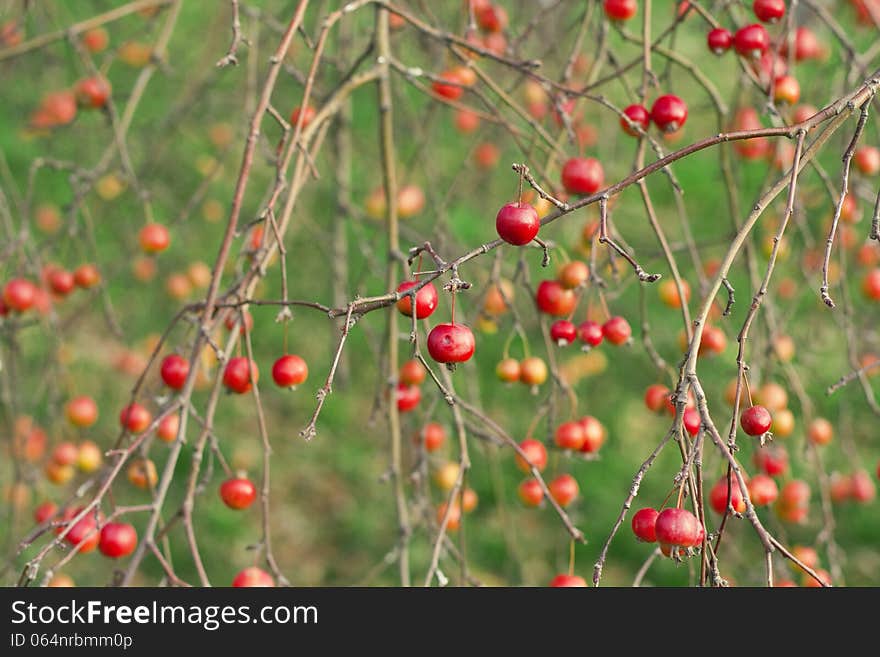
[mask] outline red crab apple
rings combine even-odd
[[[295,127],[300,120],[302,121],[302,129],[305,129],[314,119],[316,115],[316,110],[311,105],[307,105],[304,110],[299,106],[295,107],[290,116],[290,123],[292,127]]]
[[[27,279],[17,278],[7,282],[3,289],[3,301],[8,308],[18,312],[24,312],[31,308],[37,300],[38,292],[36,285]]]
[[[582,261],[578,260],[573,260],[560,267],[557,273],[557,280],[565,289],[574,289],[579,287],[585,283],[589,278],[590,273],[588,265]]]
[[[670,394],[670,389],[661,384],[653,384],[645,390],[644,400],[646,407],[650,410],[656,413],[664,411]]]
[[[93,511],[89,511],[86,515],[72,526],[63,539],[72,546],[78,546],[78,552],[82,554],[93,551],[98,545],[100,540],[100,533],[98,529],[98,523],[104,519],[100,512],[97,519]],[[65,529],[67,524],[81,513],[85,507],[66,508],[61,518],[66,524],[56,527],[56,533],[61,534]]]
[[[632,333],[631,328],[628,322],[625,318],[618,316],[613,316],[606,321],[602,326],[602,331],[604,338],[614,345],[621,345],[629,341]]]
[[[496,375],[502,382],[509,383],[513,383],[519,381],[521,376],[521,367],[519,361],[513,358],[507,358],[500,360],[496,367]]]
[[[143,432],[148,427],[152,420],[152,415],[145,407],[136,402],[134,402],[123,408],[120,414],[120,423],[122,427],[135,434]]]
[[[450,100],[456,100],[460,98],[464,91],[465,80],[461,76],[459,69],[451,69],[440,74],[437,79],[432,84],[432,89],[437,95]]]
[[[719,27],[711,30],[707,35],[707,46],[715,55],[720,55],[729,50],[733,42],[733,37],[727,29]]]
[[[766,474],[772,477],[784,474],[788,468],[788,454],[784,447],[776,446],[768,446],[756,450],[753,457],[753,461],[758,468]]]
[[[655,526],[656,538],[661,543],[676,546],[688,547],[697,544],[700,533],[699,521],[691,512],[680,508],[667,508],[660,512],[656,520]]]
[[[147,253],[157,253],[163,251],[168,248],[170,241],[168,230],[164,225],[157,223],[150,223],[143,227],[139,235],[139,240],[142,250]]]
[[[496,215],[496,230],[502,239],[512,245],[521,246],[530,243],[538,234],[540,227],[540,220],[536,209],[528,203],[517,202],[504,205]]]
[[[70,272],[59,267],[55,267],[48,273],[47,282],[52,292],[60,296],[64,296],[70,293],[75,287],[75,282],[74,275]]]
[[[741,426],[745,433],[751,436],[760,436],[769,431],[772,421],[771,413],[763,406],[757,405],[744,410],[741,416],[740,421]]]
[[[223,382],[227,389],[232,392],[238,394],[244,394],[251,390],[252,384],[257,382],[259,378],[259,371],[256,363],[245,357],[235,357],[229,360],[224,370]]]
[[[100,108],[106,106],[111,94],[111,88],[109,83],[106,79],[96,76],[85,78],[77,83],[74,89],[78,103],[82,106],[89,108]]]
[[[729,486],[727,476],[723,476],[713,487],[710,492],[710,503],[715,512],[722,515],[727,511],[728,505],[728,496],[730,500],[730,505],[736,513],[743,513],[746,509],[746,504],[737,480],[735,477],[731,477],[731,481]]]
[[[548,374],[547,364],[539,357],[533,356],[522,360],[519,364],[520,368],[520,382],[530,386],[537,386],[542,384],[547,380]]]
[[[275,587],[274,579],[268,573],[257,567],[253,566],[244,569],[237,574],[233,580],[232,587]]]
[[[607,435],[604,425],[595,417],[588,415],[581,418],[578,423],[583,427],[584,436],[584,440],[579,452],[588,454],[597,452],[605,442]]]
[[[226,480],[221,484],[219,491],[220,496],[225,505],[231,509],[238,510],[242,510],[248,508],[255,501],[257,493],[256,487],[250,479],[241,476],[237,476]]]
[[[183,357],[177,354],[169,354],[163,359],[160,370],[161,377],[164,383],[169,387],[175,390],[182,389],[189,374],[190,369],[189,362]]]
[[[113,558],[119,558],[130,555],[135,550],[137,543],[137,534],[135,529],[130,523],[114,522],[109,522],[101,529],[99,543],[99,551],[106,556]]]
[[[52,461],[59,465],[73,465],[77,459],[78,451],[76,447],[72,442],[65,441],[58,444],[53,450],[51,457]]]
[[[525,459],[517,453],[515,459],[517,467],[522,471],[526,473],[532,472],[528,461],[539,471],[543,471],[547,464],[548,457],[546,449],[543,443],[534,439],[528,438],[519,443],[519,448],[525,456]]]
[[[859,470],[852,473],[850,480],[850,496],[855,502],[862,503],[867,503],[874,499],[876,492],[875,486],[868,473],[863,470]]]
[[[415,293],[416,309],[416,319],[423,319],[429,317],[436,309],[438,305],[439,299],[436,288],[432,282],[428,282]],[[406,295],[400,298],[397,302],[397,308],[404,316],[412,317],[412,296]],[[402,294],[420,283],[417,281],[404,281],[399,284],[396,291]]]
[[[426,374],[426,370],[418,359],[412,359],[403,363],[400,368],[398,376],[400,382],[409,385],[419,385],[425,380]],[[517,376],[518,379],[518,371]]]
[[[395,397],[398,411],[404,413],[411,411],[417,406],[421,398],[421,394],[419,386],[409,385],[402,383],[398,383],[396,387]]]
[[[784,16],[786,9],[786,5],[785,0],[754,0],[753,5],[753,10],[756,16],[760,21],[770,23],[775,23]]]
[[[651,119],[660,130],[667,133],[675,132],[685,125],[688,115],[688,110],[687,106],[681,98],[675,95],[668,94],[658,97],[655,101],[651,110]]]
[[[551,325],[550,330],[551,339],[560,346],[566,346],[574,342],[577,337],[577,329],[571,321],[565,320],[558,320]]]
[[[479,27],[487,32],[503,32],[506,28],[508,24],[508,16],[506,10],[502,7],[498,5],[487,4],[478,11],[475,10],[475,17]]]
[[[571,194],[586,195],[592,194],[599,190],[604,184],[604,173],[601,163],[595,158],[574,157],[565,162],[561,175],[563,187]]]
[[[656,509],[648,507],[641,509],[634,514],[631,522],[632,530],[638,539],[643,542],[654,543],[657,539],[655,528],[659,513]]]
[[[552,280],[544,280],[538,286],[536,293],[536,302],[539,310],[544,313],[556,317],[568,316],[574,309],[577,302],[577,297],[573,291],[564,287],[558,281]]]
[[[578,336],[587,346],[592,347],[598,346],[604,340],[603,326],[589,319],[578,326]]]
[[[639,104],[631,104],[622,111],[626,118],[621,117],[620,124],[625,133],[636,138],[640,133],[630,123],[634,124],[640,128],[644,132],[648,130],[650,118],[650,114],[644,106]]]
[[[287,354],[277,359],[274,363],[272,369],[272,373],[273,381],[280,387],[285,387],[292,388],[303,383],[308,378],[308,367],[305,361],[300,356],[293,354]]]
[[[875,268],[866,274],[862,284],[862,290],[866,298],[875,301],[880,301],[880,268]]]
[[[569,474],[565,473],[560,475],[555,478],[548,484],[548,488],[553,499],[562,507],[566,507],[572,503],[577,497],[579,492],[579,487],[576,480]]]
[[[557,428],[554,437],[555,444],[562,449],[567,450],[579,450],[582,446],[585,438],[584,434],[584,430],[581,424],[573,421],[561,423]]]
[[[65,407],[65,411],[67,418],[73,426],[84,428],[91,426],[97,421],[98,415],[98,408],[96,402],[90,397],[85,395],[81,395],[70,400]]]
[[[98,27],[89,30],[83,33],[82,41],[87,50],[93,54],[101,52],[105,50],[109,43],[109,36],[107,31],[102,27]]]
[[[441,363],[454,363],[465,362],[471,358],[475,350],[475,342],[473,333],[470,328],[462,324],[442,323],[435,326],[428,335],[427,344],[429,353],[434,360]]]
[[[790,75],[783,75],[775,80],[774,91],[774,100],[777,102],[783,102],[794,106],[799,101],[801,92],[800,86],[798,80],[794,77]]]
[[[603,5],[606,16],[611,20],[620,21],[625,21],[634,17],[638,9],[638,5],[637,0],[604,0]]]
[[[733,43],[736,52],[742,56],[756,59],[768,49],[770,42],[770,37],[765,28],[759,24],[751,24],[741,28],[734,34]]]
[[[564,574],[557,574],[548,586],[556,588],[565,587],[586,587],[587,585],[586,581],[580,576]],[[606,1],[606,7],[607,5],[607,0]]]
[[[446,439],[446,432],[444,428],[440,423],[432,422],[425,425],[421,432],[421,439],[426,451],[430,453],[439,450],[443,445]]]
[[[862,146],[857,149],[854,155],[854,162],[858,170],[864,175],[873,176],[880,173],[880,149],[873,146]]]
[[[176,412],[163,417],[157,428],[157,437],[164,442],[171,442],[176,440],[180,424],[180,416]]]
[[[101,277],[95,265],[87,263],[79,266],[74,272],[74,281],[77,286],[84,289],[88,289],[93,287],[100,283]]]
[[[523,503],[527,506],[532,507],[536,507],[540,505],[544,497],[543,489],[537,480],[532,478],[522,481],[518,488],[518,495]]]
[[[685,409],[683,416],[683,423],[684,427],[690,436],[695,437],[699,432],[701,422],[701,418],[699,412],[696,408],[690,407]]]
[[[806,26],[801,26],[795,29],[794,43],[795,41],[795,60],[798,62],[811,59],[819,59],[823,58],[825,54],[825,50],[814,32]],[[788,57],[788,39],[784,39],[780,48],[780,53],[783,58]]]
[[[749,496],[753,504],[757,506],[765,506],[771,504],[777,499],[779,492],[776,482],[769,476],[765,474],[759,473],[751,477],[748,483]]]
[[[814,444],[822,446],[828,444],[832,441],[834,434],[833,425],[826,419],[821,417],[817,417],[809,424],[807,435],[809,441]]]

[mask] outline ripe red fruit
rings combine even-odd
[[[592,416],[588,415],[580,418],[579,423],[583,429],[584,435],[584,439],[583,444],[580,449],[580,453],[594,453],[598,451],[605,442],[607,435],[606,429],[598,419]]]
[[[467,110],[458,110],[455,115],[455,124],[457,129],[464,134],[470,134],[478,129],[480,122],[480,117],[476,114]]]
[[[475,343],[474,336],[470,328],[461,324],[442,323],[434,327],[428,335],[427,344],[429,353],[434,360],[441,363],[452,363],[465,362],[471,358],[475,349]]]
[[[477,167],[486,170],[493,169],[499,162],[501,155],[499,148],[493,142],[482,142],[474,149],[473,157]]]
[[[89,396],[82,395],[74,398],[69,401],[65,408],[66,415],[69,421],[75,426],[84,428],[92,425],[97,421],[98,415],[98,408],[96,402]]]
[[[433,91],[438,95],[451,100],[456,100],[460,98],[465,90],[461,85],[465,83],[459,74],[457,69],[443,72],[432,84]]]
[[[660,130],[667,133],[675,132],[685,125],[688,115],[688,110],[687,106],[682,99],[675,95],[668,94],[658,97],[655,101],[651,110],[651,119]]]
[[[667,508],[660,512],[656,520],[655,526],[656,538],[660,543],[674,546],[689,547],[697,545],[700,537],[700,524],[696,517],[689,511],[679,508]]]
[[[47,277],[47,282],[51,290],[55,293],[63,296],[68,294],[75,288],[75,280],[73,274],[65,269],[57,268],[53,268],[49,273]]]
[[[302,129],[304,130],[314,119],[316,115],[316,111],[312,106],[308,105],[304,110],[299,106],[293,110],[290,116],[290,123],[292,127],[295,127],[300,119],[302,122]]]
[[[537,480],[533,478],[530,478],[521,482],[518,488],[518,494],[523,503],[527,506],[532,507],[536,507],[540,505],[543,500],[544,494],[543,490]]]
[[[655,528],[659,512],[653,508],[642,508],[633,515],[631,523],[632,530],[638,539],[643,542],[654,543],[657,539]]]
[[[549,585],[549,587],[559,588],[560,587],[586,587],[587,584],[583,577],[573,575],[563,574],[558,574],[553,579]],[[607,5],[609,0],[606,0],[606,7]]]
[[[632,333],[631,328],[627,320],[619,316],[613,316],[606,321],[602,326],[602,331],[604,338],[614,345],[620,345],[629,341]]]
[[[691,407],[685,409],[683,416],[683,424],[689,435],[695,437],[699,431],[701,423],[701,419],[698,409]]]
[[[71,123],[76,118],[77,106],[75,95],[69,90],[48,93],[42,100],[39,108],[32,118],[31,124],[37,128],[51,128]]]
[[[520,369],[520,374],[519,381],[527,385],[532,386],[542,385],[546,380],[548,375],[546,363],[539,357],[532,356],[523,360],[519,363]]]
[[[748,485],[749,495],[754,506],[765,506],[771,504],[777,499],[779,492],[776,482],[768,475],[759,473],[755,475],[749,480]]]
[[[152,420],[152,415],[145,407],[133,401],[129,406],[124,407],[120,413],[120,423],[122,427],[135,434],[143,432],[150,424]]]
[[[506,11],[502,6],[488,4],[476,12],[476,21],[482,29],[488,32],[502,32],[508,26],[508,16]]]
[[[873,176],[880,173],[880,149],[873,146],[861,146],[855,152],[853,160],[858,170],[864,175]]]
[[[754,0],[753,5],[753,10],[756,16],[760,21],[765,22],[772,23],[776,22],[784,16],[786,9],[785,0]]]
[[[612,20],[624,21],[633,18],[637,12],[638,5],[636,0],[604,0],[603,4],[605,13],[608,18]]]
[[[59,465],[71,465],[75,463],[77,459],[78,453],[77,447],[72,443],[67,441],[58,444],[54,449],[51,456],[52,461]]]
[[[84,289],[88,289],[97,285],[100,281],[100,274],[95,266],[91,264],[83,264],[74,271],[74,280],[76,285]]]
[[[521,377],[521,367],[519,361],[513,358],[506,358],[498,362],[496,369],[496,375],[502,382],[509,383],[513,383],[519,381]]]
[[[273,365],[272,372],[272,376],[275,383],[280,387],[294,387],[304,382],[308,376],[308,367],[306,363],[299,355],[287,354],[277,359]]]
[[[880,301],[880,268],[875,268],[866,274],[862,286],[863,294],[869,299],[875,301]]]
[[[649,112],[643,105],[637,104],[631,104],[623,110],[623,114],[634,124],[639,127],[643,131],[647,131],[649,126],[650,116]],[[621,117],[620,124],[626,134],[636,137],[640,134],[625,118]]]
[[[774,91],[774,100],[777,102],[783,102],[793,106],[799,101],[801,92],[799,83],[796,78],[790,75],[783,75],[775,80]]]
[[[274,579],[266,572],[256,567],[248,567],[239,572],[233,580],[232,587],[275,587]]]
[[[853,500],[858,503],[867,503],[874,499],[876,492],[875,486],[868,473],[862,470],[851,473],[850,482],[850,495]]]
[[[720,55],[729,50],[733,42],[733,37],[727,29],[719,27],[711,30],[707,36],[707,44],[709,49],[716,55]]]
[[[764,406],[756,405],[744,410],[740,419],[741,428],[750,436],[760,436],[769,431],[772,422],[772,418],[770,413]]]
[[[604,333],[602,325],[590,320],[588,320],[578,325],[578,335],[582,342],[591,347],[599,346],[604,338]]]
[[[816,445],[823,446],[828,444],[833,440],[834,433],[833,425],[827,419],[820,417],[816,417],[811,423],[808,428],[807,436],[809,441]]]
[[[395,397],[398,411],[402,413],[409,412],[417,406],[421,398],[421,394],[419,386],[409,385],[402,383],[398,383],[395,392]]]
[[[156,435],[161,440],[165,442],[171,442],[176,439],[180,423],[180,416],[176,412],[163,417],[158,426]]]
[[[446,440],[446,431],[440,423],[432,422],[425,425],[421,433],[424,446],[426,451],[430,453],[439,450]]]
[[[557,279],[560,284],[567,289],[574,289],[584,284],[589,278],[590,273],[588,265],[582,261],[577,260],[573,260],[560,267],[557,273]]]
[[[548,488],[553,499],[558,503],[560,507],[566,507],[576,499],[579,493],[579,487],[576,480],[569,474],[565,473],[558,476],[548,484]]]
[[[769,35],[764,27],[759,24],[751,24],[741,28],[734,34],[733,43],[736,52],[742,56],[757,59],[768,49],[770,41]]]
[[[119,558],[130,555],[135,549],[137,544],[137,534],[135,529],[130,523],[113,522],[109,522],[101,529],[99,543],[99,551],[106,556],[113,558]]]
[[[548,457],[546,449],[543,443],[534,439],[524,439],[519,445],[520,449],[531,463],[539,472],[544,470],[547,464]],[[530,473],[531,469],[528,462],[517,453],[515,459],[518,468],[525,473]]]
[[[500,237],[505,241],[513,245],[521,246],[530,243],[537,235],[540,228],[540,220],[536,209],[528,203],[518,202],[505,204],[496,215],[496,229]]]
[[[670,389],[661,384],[653,384],[646,389],[644,399],[645,404],[648,409],[654,412],[661,412],[665,410],[670,393]]]
[[[398,377],[400,382],[410,385],[419,385],[425,380],[426,374],[426,370],[418,359],[412,359],[403,363],[400,367]]]
[[[142,250],[147,253],[157,253],[166,250],[170,243],[170,238],[168,230],[164,225],[157,223],[152,223],[143,227],[139,235],[139,240]]]
[[[716,513],[723,515],[726,511],[728,507],[728,495],[730,495],[730,505],[736,513],[743,513],[746,509],[746,504],[737,480],[733,476],[729,487],[727,476],[723,476],[713,487],[710,492],[710,504]]]
[[[566,346],[572,343],[577,337],[577,329],[573,323],[567,320],[558,320],[551,325],[550,330],[551,339],[560,346]]]
[[[761,448],[755,451],[753,459],[756,466],[765,473],[772,477],[784,474],[788,468],[788,457],[787,452],[783,447],[775,446]]]
[[[796,29],[795,34],[795,60],[798,62],[810,59],[821,59],[824,55],[824,49],[813,31],[806,27],[802,26]],[[784,39],[780,49],[780,54],[784,57],[788,57],[788,39]]]
[[[109,36],[106,30],[100,26],[89,30],[84,33],[82,39],[83,43],[87,50],[94,54],[101,52],[107,48],[109,41]]]
[[[565,162],[561,175],[563,187],[571,194],[588,195],[597,192],[604,185],[604,173],[601,163],[595,158],[574,157]]]
[[[100,520],[100,513],[97,521],[93,511],[89,511],[84,517],[71,527],[69,532],[65,535],[64,540],[73,546],[79,546],[78,552],[82,554],[93,551],[98,546],[100,539],[100,533],[97,528],[98,520]],[[72,520],[83,511],[83,507],[78,507],[66,509],[61,519],[68,522]],[[61,525],[55,529],[58,534],[62,533],[66,527]]]
[[[189,374],[190,366],[187,359],[177,354],[170,354],[163,359],[160,370],[161,378],[167,386],[175,390],[182,389]]]
[[[89,108],[99,108],[105,106],[110,97],[111,91],[110,84],[106,79],[99,77],[90,77],[80,80],[75,87],[75,92],[78,103],[82,106]]]
[[[258,382],[259,374],[257,364],[245,357],[233,357],[227,364],[224,371],[223,380],[224,385],[232,392],[239,394],[243,394],[251,390],[252,384]]]
[[[257,492],[255,485],[248,479],[244,477],[233,477],[223,482],[220,487],[219,492],[221,498],[225,505],[231,509],[240,510],[250,507],[256,498]]]
[[[416,319],[422,319],[427,318],[436,310],[439,300],[437,291],[432,282],[428,282],[415,293],[416,307]],[[397,302],[397,308],[404,316],[412,317],[412,297],[408,295],[400,298]],[[402,281],[396,289],[397,293],[403,293],[419,284],[419,281]]]
[[[573,311],[577,301],[577,297],[573,291],[562,286],[558,281],[552,280],[544,280],[538,286],[536,293],[536,302],[539,310],[544,313],[556,317],[567,316]]]
[[[562,449],[571,450],[579,450],[582,446],[585,439],[584,430],[581,424],[573,421],[561,423],[557,428],[554,437],[555,444]]]
[[[3,300],[7,307],[18,312],[25,312],[33,306],[37,299],[37,287],[29,280],[19,278],[10,280],[4,287],[3,292]]]

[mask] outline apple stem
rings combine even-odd
[[[570,576],[574,575],[575,557],[575,543],[573,539],[571,539],[570,542],[569,568],[569,574]]]
[[[519,174],[518,184],[517,201],[518,205],[522,203],[523,188],[524,176],[524,168],[520,167],[518,170]]]

